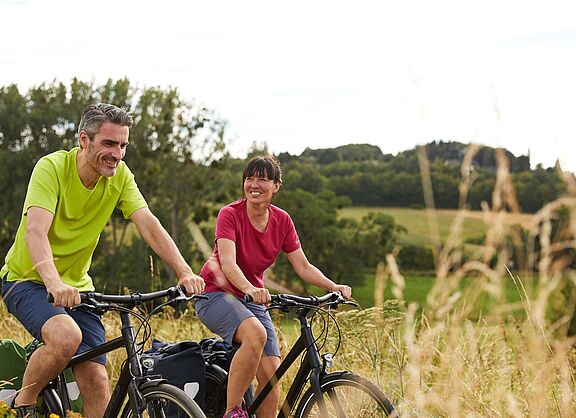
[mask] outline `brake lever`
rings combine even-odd
[[[175,305],[182,302],[188,302],[192,300],[199,299],[208,299],[208,296],[207,296],[203,294],[194,294],[190,296],[187,296],[180,287],[178,287],[178,291],[179,295],[171,300],[168,305]]]
[[[289,313],[294,306],[295,305],[279,305],[275,304],[277,305],[271,305],[266,307],[266,310],[269,311],[274,310],[272,309],[277,309],[285,313]]]
[[[71,310],[83,310],[102,315],[108,310],[109,305],[96,302],[97,301],[90,301],[94,303],[89,303],[83,302],[77,305],[70,307]]]
[[[268,311],[274,309],[278,309],[283,312],[286,313],[290,312],[293,308],[297,306],[297,303],[289,299],[281,298],[279,300],[275,300],[270,302],[269,306],[267,306],[266,310]],[[246,299],[247,298],[251,295],[246,295]]]

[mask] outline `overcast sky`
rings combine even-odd
[[[564,168],[575,172],[576,102],[576,7],[569,2],[545,1],[333,1],[165,0],[149,1],[107,0],[0,0],[0,85],[17,83],[23,90],[46,81],[68,82],[74,77],[98,83],[127,76],[137,86],[177,86],[183,98],[200,101],[228,121],[233,153],[242,157],[253,142],[266,142],[272,152],[301,153],[306,147],[323,148],[352,143],[371,143],[392,154],[435,140],[452,140],[504,147],[517,155],[530,153],[532,163],[551,167],[558,158]]]

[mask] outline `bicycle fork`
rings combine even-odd
[[[321,384],[321,379],[326,373],[326,368],[330,366],[331,360],[331,356],[327,355],[320,357],[308,320],[304,313],[299,318],[301,325],[301,334],[274,374],[269,381],[260,392],[248,409],[249,416],[255,415],[256,411],[271,390],[303,352],[306,352],[305,358],[298,371],[282,405],[277,418],[284,418],[289,416],[305,386],[310,375],[310,382],[313,390],[318,399],[318,404],[322,417],[328,417],[328,411],[322,395]]]
[[[145,408],[145,404],[141,394],[138,389],[138,385],[143,374],[141,366],[138,360],[135,332],[130,320],[129,314],[125,312],[120,313],[122,325],[122,337],[118,338],[114,341],[121,339],[124,343],[127,354],[126,364],[122,369],[112,396],[105,413],[104,417],[115,417],[119,416],[122,400],[126,393],[128,394],[128,401],[134,414],[132,418],[141,418],[141,413]]]

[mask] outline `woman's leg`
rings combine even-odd
[[[273,375],[280,365],[281,361],[280,357],[276,356],[268,356],[264,355],[261,359],[256,375],[258,383],[258,387],[256,391],[255,395],[256,397]],[[271,418],[277,415],[278,402],[280,391],[280,386],[276,385],[257,410],[257,418]],[[289,410],[286,415],[288,417]]]
[[[228,379],[227,394],[227,410],[232,409],[235,405],[241,407],[243,395],[250,385],[258,369],[267,337],[266,331],[264,327],[257,318],[251,317],[244,320],[239,326],[234,336],[234,341],[240,345],[235,354],[231,363]]]

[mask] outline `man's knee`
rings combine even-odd
[[[76,323],[69,315],[55,315],[47,321],[42,328],[42,336],[44,344],[49,350],[57,350],[60,355],[64,358],[71,358],[76,352],[82,340],[82,333],[79,327]]]
[[[90,361],[80,364],[74,368],[74,374],[81,390],[81,391],[85,388],[84,392],[87,390],[91,393],[101,397],[102,392],[107,392],[109,387],[108,376],[105,365]],[[87,396],[84,393],[83,396]]]

